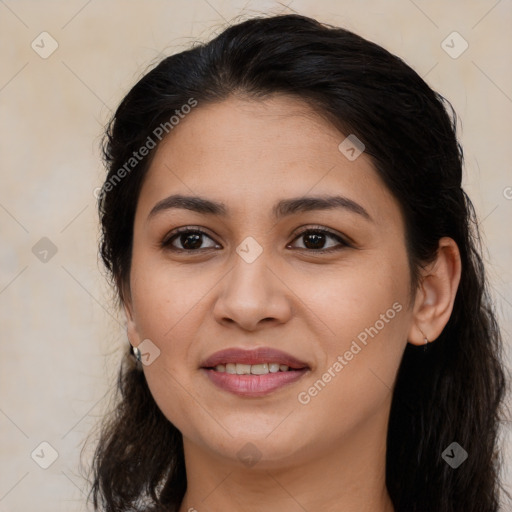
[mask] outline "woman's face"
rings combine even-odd
[[[176,125],[158,149],[140,193],[135,218],[129,301],[127,305],[129,337],[134,346],[142,342],[144,372],[153,397],[166,417],[182,432],[186,444],[218,458],[242,462],[243,457],[256,459],[262,467],[305,461],[350,444],[359,434],[385,436],[392,387],[411,326],[410,286],[403,220],[397,203],[378,176],[368,156],[352,147],[342,134],[296,99],[276,96],[263,102],[231,98],[215,105],[199,105]],[[275,373],[276,366],[229,366],[230,370],[250,371],[254,374],[239,376],[202,367],[214,353],[231,348],[246,351],[262,347],[281,351],[299,361],[302,370]],[[211,208],[196,208],[192,202],[171,205],[166,199],[173,195],[191,196],[223,205],[223,214]],[[343,197],[324,209],[306,198],[326,198]],[[258,355],[253,362],[276,363],[278,354]],[[178,228],[192,231],[173,236]]]

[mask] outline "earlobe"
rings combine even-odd
[[[460,252],[457,245],[453,239],[446,237],[440,238],[436,259],[424,271],[417,293],[414,307],[413,320],[407,340],[414,345],[424,345],[427,338],[430,343],[437,339],[450,319],[458,287],[460,282],[461,270]]]
[[[140,338],[138,332],[136,323],[133,311],[133,307],[131,301],[129,297],[125,298],[127,299],[123,299],[123,307],[126,319],[126,328],[127,334],[129,341],[132,346],[138,346],[140,342]]]

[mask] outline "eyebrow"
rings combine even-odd
[[[343,209],[361,216],[367,220],[374,221],[364,207],[349,198],[339,195],[334,196],[318,196],[300,197],[280,200],[274,206],[272,210],[273,217],[277,219],[296,214],[311,211],[320,210]],[[148,216],[148,221],[159,213],[171,209],[184,209],[203,214],[225,217],[229,215],[229,211],[225,204],[223,203],[197,196],[188,196],[177,194],[165,198],[155,204]]]

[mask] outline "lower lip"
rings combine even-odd
[[[218,372],[212,369],[200,368],[215,385],[222,389],[241,396],[248,397],[255,397],[264,396],[280,388],[296,381],[302,377],[309,369],[304,369],[292,371],[270,373],[262,375],[244,375],[232,374],[225,372]]]

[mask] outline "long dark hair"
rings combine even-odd
[[[129,91],[110,121],[103,146],[108,175],[98,201],[102,232],[100,252],[121,304],[129,278],[134,215],[141,184],[155,150],[141,160],[126,166],[135,151],[155,140],[158,126],[171,130],[169,119],[193,100],[198,105],[225,100],[233,94],[255,99],[278,93],[302,99],[346,135],[355,134],[363,143],[378,172],[400,205],[405,221],[412,291],[418,286],[421,266],[434,260],[440,237],[452,237],[459,247],[463,270],[451,317],[439,338],[425,351],[408,343],[395,382],[387,439],[386,484],[396,512],[497,512],[503,487],[500,481],[501,458],[497,449],[507,383],[502,360],[502,339],[487,289],[476,217],[470,200],[461,188],[463,156],[456,134],[456,115],[448,102],[425,83],[407,64],[381,47],[346,30],[295,14],[251,19],[232,26],[209,42],[164,59]],[[136,367],[128,346],[119,373],[117,403],[103,423],[93,463],[92,497],[95,509],[113,512],[140,510],[178,510],[187,486],[181,433],[164,417],[153,399],[142,371]],[[468,459],[455,470],[441,456],[454,441],[468,452]]]

